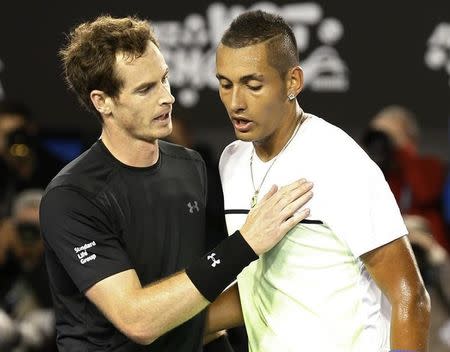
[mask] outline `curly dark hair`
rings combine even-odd
[[[101,90],[113,98],[117,97],[124,84],[115,71],[116,53],[123,53],[131,59],[139,58],[146,50],[149,40],[159,47],[159,45],[149,22],[136,17],[114,18],[108,15],[103,15],[90,22],[86,22],[79,25],[69,34],[67,43],[59,52],[62,62],[66,81],[70,89],[74,91],[82,105],[89,110],[97,114],[96,110],[90,99],[90,92],[95,89]]]

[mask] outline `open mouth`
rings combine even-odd
[[[169,112],[165,114],[163,114],[155,118],[155,120],[160,121],[164,121],[168,120],[170,116],[170,112]]]
[[[246,132],[250,130],[254,123],[252,121],[244,119],[238,118],[232,118],[233,125],[235,129],[241,132]]]

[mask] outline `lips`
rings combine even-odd
[[[248,132],[254,124],[252,121],[241,117],[232,117],[232,121],[234,128],[240,132]]]
[[[170,111],[166,113],[160,115],[155,118],[154,119],[154,120],[163,122],[164,121],[168,120],[170,117]]]

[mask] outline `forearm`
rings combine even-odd
[[[391,350],[405,350],[425,352],[428,351],[428,336],[430,320],[430,301],[426,290],[413,299],[409,299],[392,305],[391,328]]]
[[[225,291],[209,306],[206,318],[205,335],[213,334],[219,331],[229,329],[235,327],[244,325],[244,321],[240,301],[237,284],[235,283]]]
[[[197,289],[188,277],[185,272],[180,272],[142,288],[135,270],[127,270],[105,279],[86,291],[86,296],[97,305],[108,319],[129,338],[139,344],[149,344],[162,335],[178,325],[188,320],[206,307],[209,303]]]
[[[210,302],[202,296],[185,273],[181,272],[170,277],[135,291],[125,318],[133,328],[132,334],[136,334],[138,339],[142,339],[141,343],[147,344],[169,331],[188,320],[203,310]]]
[[[193,317],[217,298],[228,285],[233,282],[241,271],[261,254],[272,248],[291,229],[300,221],[308,216],[308,209],[295,213],[300,208],[313,196],[310,190],[312,185],[304,180],[300,180],[282,188],[279,193],[274,186],[263,198],[260,203],[251,210],[242,229],[243,234],[237,231],[200,258],[196,260],[183,271],[161,280],[143,288],[135,271],[132,269],[112,275],[98,282],[87,290],[85,294],[117,328],[135,342],[143,344],[149,344],[163,334]]]
[[[134,270],[129,270],[105,279],[86,292],[87,297],[98,306],[115,326],[131,339],[140,344],[149,344],[160,336],[193,317],[218,297],[221,292],[235,279],[238,273],[252,261],[258,257],[238,232],[218,245],[213,251],[198,259],[184,271],[151,284],[143,288]]]

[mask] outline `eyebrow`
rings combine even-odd
[[[264,76],[261,74],[250,74],[242,77],[239,80],[240,83],[245,84],[249,82],[250,81],[254,80],[262,82],[264,81]],[[218,74],[216,74],[216,76],[218,80],[222,80],[223,79],[231,82],[232,81],[228,78],[222,75]]]
[[[139,92],[138,91],[144,88],[150,87],[150,88],[156,85],[156,81],[153,81],[149,82],[144,82],[140,84],[132,90],[135,92]],[[165,70],[165,71],[162,77],[166,77],[167,76],[169,72],[169,68],[167,66]]]

